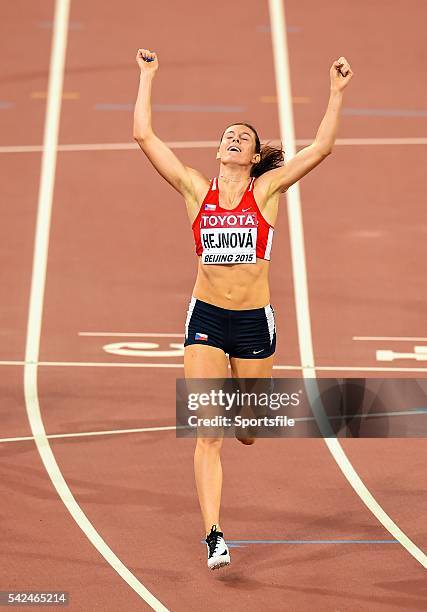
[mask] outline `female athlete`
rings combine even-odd
[[[216,156],[219,161],[218,176],[210,180],[200,172],[183,164],[153,130],[151,119],[151,96],[152,82],[159,65],[157,54],[146,49],[139,49],[136,58],[140,71],[140,81],[134,116],[134,138],[160,175],[183,196],[192,228],[199,260],[197,277],[189,305],[185,326],[184,370],[186,378],[227,378],[230,364],[232,376],[238,378],[271,378],[276,339],[274,312],[270,304],[269,282],[268,277],[274,228],[281,194],[319,164],[331,153],[336,137],[344,89],[354,75],[345,57],[340,57],[330,67],[330,96],[327,109],[313,142],[284,164],[282,149],[261,145],[256,129],[246,123],[233,123],[226,128],[221,138]],[[230,564],[230,554],[219,525],[222,473],[220,457],[222,437],[208,438],[198,437],[196,445],[194,463],[196,484],[207,537],[208,567],[214,569]],[[255,440],[242,437],[240,441],[249,444]]]

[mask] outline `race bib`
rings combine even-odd
[[[206,214],[201,217],[201,241],[203,249],[202,260],[203,264],[225,264],[248,263],[256,263],[257,225],[257,218],[255,213],[231,213]]]

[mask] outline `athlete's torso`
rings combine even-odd
[[[192,225],[196,249],[196,254],[202,258],[202,263],[206,265],[217,264],[256,264],[257,259],[270,260],[274,229],[264,218],[254,198],[253,189],[255,178],[251,179],[238,205],[231,209],[223,208],[219,202],[218,178],[214,178],[200,208],[199,212]]]
[[[274,222],[277,214],[279,199],[278,194],[267,200],[264,194],[262,186],[258,181],[250,181],[238,205],[232,209],[223,208],[219,202],[218,180],[212,180],[206,187],[205,196],[201,195],[202,204],[195,207],[193,202],[187,202],[187,207],[194,234],[196,249],[199,259],[198,273],[193,293],[195,297],[224,308],[237,309],[247,309],[263,307],[270,302],[268,275]],[[231,255],[230,259],[252,259],[255,249],[255,261],[236,261],[219,263],[212,261],[203,263],[203,252],[206,258],[213,259],[215,255]],[[228,236],[234,233],[237,226],[240,235]],[[221,232],[211,232],[215,228],[226,230]]]

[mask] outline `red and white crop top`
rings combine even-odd
[[[211,180],[210,187],[204,199],[197,216],[192,225],[197,255],[202,257],[203,264],[221,264],[256,263],[257,258],[270,260],[274,228],[264,218],[255,200],[253,193],[254,178],[252,178],[238,206],[231,210],[223,208],[219,205],[219,194],[217,177]]]

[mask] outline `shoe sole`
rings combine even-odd
[[[230,565],[231,561],[229,553],[228,555],[224,555],[223,557],[220,557],[211,564],[210,566],[208,562],[208,568],[211,570],[219,569],[226,566]]]
[[[213,571],[213,570],[220,569],[223,567],[226,567],[231,564],[230,563],[229,561],[222,561],[221,563],[217,563],[217,564],[211,566],[209,569]]]

